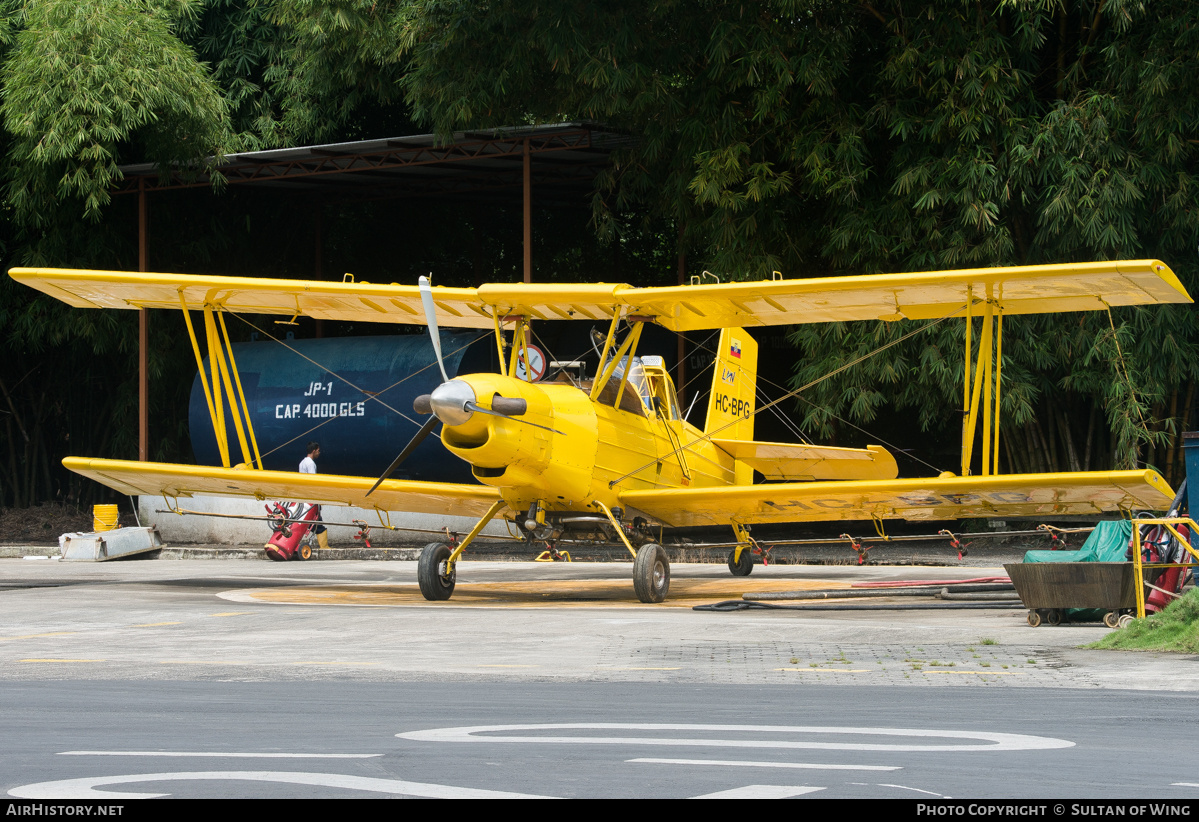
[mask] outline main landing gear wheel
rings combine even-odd
[[[644,603],[661,603],[666,597],[669,589],[670,577],[669,560],[665,551],[659,544],[647,543],[640,548],[635,559],[633,576],[634,588],[639,600]]]
[[[448,545],[440,543],[431,543],[423,549],[418,562],[418,581],[421,592],[425,599],[431,601],[444,601],[450,599],[455,586],[456,571],[445,574],[446,563],[452,552]]]
[[[728,556],[728,565],[729,569],[734,576],[746,576],[750,575],[753,569],[753,560],[751,551],[747,548],[742,551],[739,560],[735,561],[736,553],[735,548]]]

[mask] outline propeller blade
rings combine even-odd
[[[409,442],[383,474],[364,496],[368,496],[376,490],[382,482],[390,477],[395,471],[411,454],[420,444],[438,422],[437,417],[431,417]]]
[[[534,423],[490,409],[484,408],[473,402],[467,402],[464,406],[465,410],[499,417],[554,433],[563,434],[563,432],[541,425]]]
[[[438,363],[444,382],[450,382],[443,362],[435,307],[431,291],[431,285],[428,277],[422,276],[419,279],[419,288],[431,339]]]
[[[511,398],[495,395],[492,400],[492,410],[507,416],[523,416],[527,411],[527,401],[522,398]]]

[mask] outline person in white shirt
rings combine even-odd
[[[299,463],[299,472],[307,474],[318,474],[315,460],[320,457],[320,447],[319,442],[313,441],[307,444],[307,456]],[[317,523],[314,529],[320,548],[328,550],[327,528],[321,523],[322,519],[318,506]]]

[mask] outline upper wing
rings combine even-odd
[[[9,273],[14,279],[77,307],[132,309],[146,308],[181,309],[184,301],[189,308],[219,307],[234,313],[254,313],[311,317],[321,319],[425,325],[426,321],[417,285],[346,283],[282,279],[60,269],[13,268]],[[434,288],[438,324],[450,327],[492,328],[493,319],[473,288]]]
[[[1153,470],[1056,474],[1037,474],[868,481],[788,483],[682,489],[627,491],[621,494],[621,503],[673,527],[729,524],[734,521],[744,524],[877,519],[942,520],[996,516],[1039,516],[1091,514],[1139,509],[1161,511],[1168,508],[1174,496],[1168,484]]]
[[[1142,260],[893,274],[643,288],[619,284],[487,284],[476,289],[433,287],[438,324],[447,327],[492,328],[493,317],[520,314],[536,319],[609,319],[617,312],[653,317],[659,324],[676,331],[837,321],[940,318],[962,312],[968,298],[977,305],[990,298],[1007,314],[1100,310],[1106,306],[1192,302],[1172,270],[1158,260]],[[208,305],[236,312],[310,316],[318,319],[425,324],[417,286],[102,271],[14,268],[11,277],[78,307],[180,309],[182,297],[191,309]]]
[[[935,319],[961,313],[969,297],[975,305],[992,298],[1005,314],[1046,313],[1098,310],[1108,306],[1193,302],[1183,286],[1164,262],[1152,260],[1030,266],[736,283],[644,289],[637,294],[636,313],[654,315],[660,323],[674,330],[683,330],[861,320]],[[981,305],[971,311],[979,316]]]
[[[164,495],[168,497],[185,497],[200,494],[252,496],[262,499],[289,499],[385,510],[447,515],[483,515],[501,495],[489,486],[394,480],[387,480],[368,498],[365,494],[375,482],[370,478],[186,465],[70,457],[63,460],[64,467],[127,495]]]

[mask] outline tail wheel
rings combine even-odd
[[[731,573],[735,576],[746,576],[750,575],[753,569],[753,562],[752,553],[748,548],[741,551],[740,560],[735,560],[736,554],[736,550],[731,551],[728,557],[728,566]]]
[[[640,548],[635,559],[633,577],[635,593],[642,603],[661,603],[666,597],[669,589],[670,577],[669,560],[665,551],[659,544],[647,543]]]
[[[305,541],[299,548],[297,555],[298,559],[303,560],[310,560],[312,556],[312,548],[310,544]]]
[[[450,599],[455,586],[456,572],[446,573],[446,564],[452,552],[448,545],[441,543],[431,543],[424,548],[419,559],[417,573],[420,590],[425,599],[431,601],[444,601]]]

